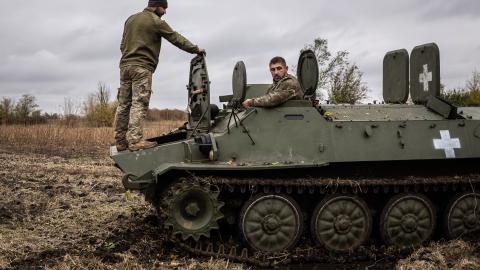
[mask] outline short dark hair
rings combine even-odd
[[[277,56],[275,57],[270,60],[270,64],[269,64],[270,66],[274,64],[278,64],[279,63],[286,67],[286,62],[284,58],[279,56]]]
[[[168,9],[168,4],[167,0],[149,0],[148,3],[148,7],[162,7],[166,9],[167,7]]]

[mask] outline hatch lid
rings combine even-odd
[[[416,104],[423,104],[427,103],[429,96],[440,96],[440,54],[438,46],[434,43],[430,43],[415,47],[412,52],[410,58],[410,92],[412,100]]]
[[[316,57],[315,53],[311,50],[304,50],[300,55],[297,68],[297,77],[305,96],[311,96],[315,95],[318,83],[319,73],[318,63]]]
[[[403,104],[407,101],[409,93],[409,57],[407,49],[400,49],[402,50],[391,51],[386,54],[383,61],[383,98],[386,103]]]
[[[189,82],[187,87],[188,91],[188,103],[189,129],[195,129],[195,132],[206,132],[210,130],[210,83],[207,70],[206,62],[204,56],[197,56],[191,60]]]
[[[244,101],[246,93],[247,83],[247,78],[246,69],[245,65],[243,61],[240,61],[236,63],[236,64],[233,71],[232,80],[233,97],[232,99],[240,103]]]

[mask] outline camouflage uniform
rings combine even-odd
[[[277,82],[274,82],[271,87],[267,90],[266,95],[253,99],[253,106],[258,107],[272,107],[277,106],[289,100],[299,100],[303,99],[303,92],[296,78],[290,74],[286,74],[284,77]]]
[[[122,57],[120,61],[120,87],[118,91],[118,105],[115,122],[115,139],[118,145],[133,144],[137,143],[143,139],[143,124],[149,104],[151,94],[152,82],[152,76],[158,64],[162,38],[164,38],[174,45],[183,50],[190,53],[199,53],[199,48],[184,37],[175,31],[163,20],[150,9],[146,9],[129,17],[125,24],[121,47]]]
[[[117,97],[118,103],[117,112],[115,120],[115,138],[117,142],[127,144],[127,141],[131,143],[138,143],[143,137],[143,121],[145,117],[149,106],[149,102],[151,94],[152,76],[152,72],[140,66],[128,66],[120,69],[120,86]]]

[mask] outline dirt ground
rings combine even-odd
[[[250,267],[206,258],[192,259],[182,252],[169,245],[159,229],[158,221],[152,208],[137,193],[126,193],[120,183],[121,174],[113,165],[107,154],[102,152],[86,155],[77,155],[71,152],[39,151],[31,153],[28,148],[12,148],[0,145],[0,269],[46,269],[53,270],[82,269],[183,269],[187,270],[206,269],[250,269]],[[478,250],[462,241],[454,246],[441,249],[442,245],[420,249],[410,257],[400,261],[396,268],[400,270],[421,269],[479,269]],[[293,267],[288,269],[338,269],[339,266],[313,266]],[[455,255],[443,253],[452,249],[461,251]]]
[[[65,157],[8,150],[0,147],[0,269],[164,269],[222,269],[243,268],[223,261],[190,261],[181,253],[166,244],[157,224],[157,219],[149,205],[137,193],[126,194],[119,180],[121,175],[107,157]]]

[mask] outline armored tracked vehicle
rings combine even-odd
[[[458,108],[440,98],[440,60],[438,47],[433,43],[415,47],[410,56],[406,50],[388,52],[384,59],[383,104],[363,105],[319,105],[312,101],[318,82],[318,66],[313,51],[304,51],[299,57],[297,76],[305,94],[305,100],[292,100],[274,108],[242,108],[243,99],[263,95],[270,85],[248,84],[244,62],[238,62],[233,71],[233,95],[220,97],[225,104],[221,110],[210,104],[210,85],[205,58],[196,56],[191,63],[188,90],[188,123],[171,133],[150,140],[158,143],[157,147],[136,152],[118,152],[112,147],[110,156],[125,174],[122,180],[126,189],[140,191],[157,209],[162,222],[177,244],[195,253],[268,265],[273,258],[278,262],[288,257],[300,260],[326,254],[355,254],[375,246],[407,247],[419,245],[431,239],[456,238],[480,229],[480,173],[480,108]],[[413,104],[407,104],[409,95]]]

